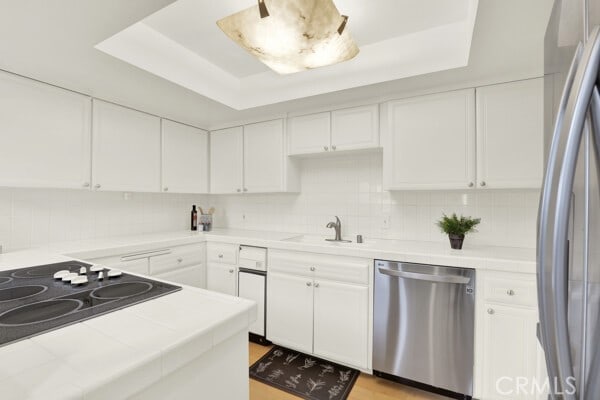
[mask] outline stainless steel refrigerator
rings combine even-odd
[[[600,245],[600,96],[598,92],[598,75],[600,64],[600,0],[555,0],[546,35],[544,48],[546,169],[539,209],[537,255],[539,315],[539,335],[545,352],[551,395],[554,399],[600,400]]]

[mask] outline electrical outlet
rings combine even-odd
[[[389,229],[390,221],[390,217],[388,216],[383,216],[381,220],[381,229]]]

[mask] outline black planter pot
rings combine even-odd
[[[447,235],[449,236],[450,244],[452,249],[462,249],[462,247],[465,235],[464,234],[460,235],[452,234]]]

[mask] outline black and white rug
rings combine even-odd
[[[250,367],[250,377],[264,383],[308,400],[346,400],[354,384],[360,373],[358,370],[350,368],[299,352],[275,345],[271,350]]]

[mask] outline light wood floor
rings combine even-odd
[[[393,382],[385,380],[363,373],[361,373],[348,398],[350,400],[447,400],[448,398],[429,393]],[[250,378],[250,400],[297,400],[297,397]],[[249,365],[251,365],[267,352],[269,351],[271,347],[263,346],[250,342],[249,353]]]

